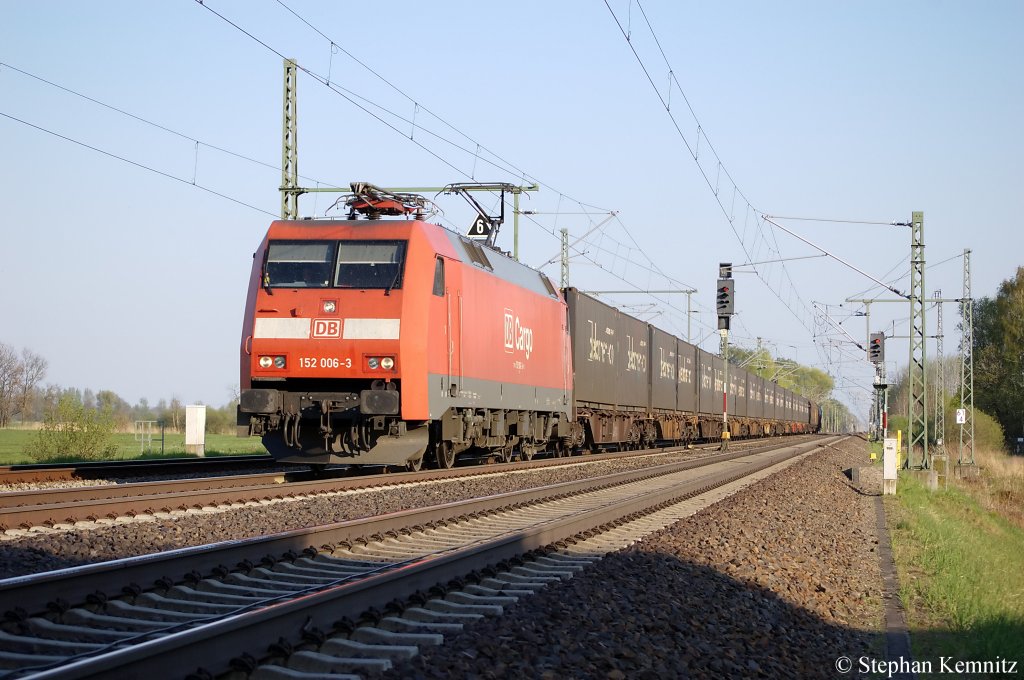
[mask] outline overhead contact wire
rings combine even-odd
[[[112,153],[21,119],[2,112],[0,112],[0,116],[4,117],[58,138],[64,140],[153,173],[205,191],[211,194],[276,218],[277,215],[240,200],[193,182]]]

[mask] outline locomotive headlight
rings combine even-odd
[[[323,312],[329,314],[335,313],[336,309],[336,302],[332,300],[327,300],[323,302]]]
[[[383,369],[387,370],[391,370],[394,366],[394,359],[390,357],[385,357],[381,359],[380,365]]]
[[[368,358],[368,365],[371,370],[375,370],[379,367],[380,363],[379,359],[375,357]]]
[[[284,356],[277,356],[273,358],[274,366],[279,369],[285,368],[286,362]]]
[[[261,356],[259,359],[259,366],[265,369],[270,368],[273,363],[273,359],[268,356]]]

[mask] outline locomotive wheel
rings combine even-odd
[[[520,448],[520,459],[524,461],[530,461],[535,456],[536,450],[534,446],[523,443]]]
[[[405,468],[408,471],[413,472],[417,472],[421,470],[423,466],[424,460],[424,456],[421,455],[420,457],[414,460],[411,460],[406,463]]]
[[[435,455],[438,468],[443,469],[450,469],[454,466],[456,455],[453,446],[450,442],[446,442],[442,441],[437,444],[435,448]]]
[[[494,451],[496,462],[503,463],[511,462],[513,455],[513,446],[507,445]]]

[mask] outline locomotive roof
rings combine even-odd
[[[440,225],[422,220],[352,220],[306,219],[302,220],[275,220],[272,224],[268,237],[279,238],[296,238],[293,228],[324,230],[341,227],[350,228],[354,226],[370,228],[384,227],[433,229],[449,241],[451,254],[468,266],[473,266],[488,272],[500,279],[540,295],[554,299],[561,299],[557,289],[545,274],[536,269],[517,261],[500,251],[482,244]],[[315,238],[337,238],[326,234],[304,234],[303,236]],[[279,230],[288,234],[272,234]]]
[[[517,261],[501,252],[486,246],[438,225],[433,225],[443,230],[463,263],[489,271],[499,278],[541,295],[557,299],[559,296],[556,289],[542,272]]]

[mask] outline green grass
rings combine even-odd
[[[869,460],[871,453],[874,453],[876,457],[873,463],[877,464],[881,462],[883,458],[884,449],[884,445],[882,441],[874,441],[868,443],[869,451]]]
[[[939,670],[939,656],[965,660],[1015,659],[1024,664],[1024,530],[998,514],[985,509],[974,496],[952,484],[946,491],[929,492],[921,482],[909,475],[900,474],[897,497],[886,497],[886,511],[900,583],[900,595],[907,612],[914,658],[933,661],[933,670]]]
[[[37,462],[24,453],[27,445],[37,435],[35,430],[0,429],[0,465],[24,464]],[[233,435],[219,434],[206,434],[206,455],[211,456],[267,453],[258,438],[239,438]],[[159,458],[161,449],[158,433],[144,456],[140,450],[140,444],[134,438],[133,434],[118,433],[113,436],[118,446],[118,459],[148,458]],[[165,434],[164,457],[185,457],[184,434],[169,432]],[[78,459],[71,453],[61,462],[72,462]]]

